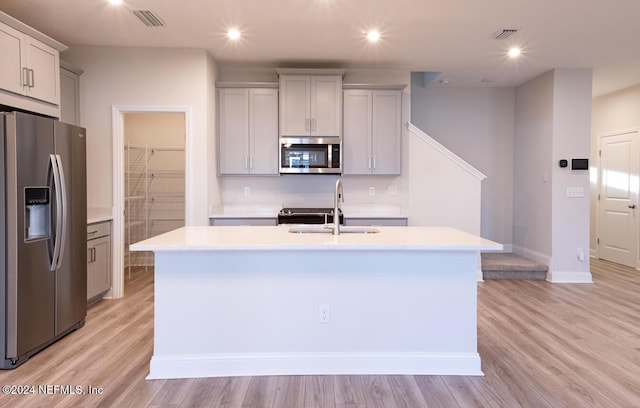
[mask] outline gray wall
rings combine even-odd
[[[412,123],[473,166],[486,175],[487,179],[482,182],[481,236],[502,243],[508,251],[513,243],[512,230],[513,208],[514,138],[514,122],[515,88],[456,88],[452,87],[426,88],[419,86],[411,86],[411,119]],[[465,203],[459,203],[462,212]]]

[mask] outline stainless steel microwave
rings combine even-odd
[[[337,138],[280,138],[280,174],[340,174],[342,171],[342,158],[341,141]]]

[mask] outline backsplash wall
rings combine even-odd
[[[223,206],[227,209],[262,207],[279,209],[283,207],[333,207],[334,187],[338,176],[324,175],[284,175],[271,177],[231,176],[220,177],[220,185],[222,194]],[[402,177],[396,176],[342,176],[344,195],[344,208],[353,207],[375,207],[381,209],[400,211],[406,210],[407,201]],[[374,190],[374,195],[370,195],[370,188]],[[248,187],[248,195],[244,194]]]

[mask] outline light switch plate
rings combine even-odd
[[[569,198],[581,198],[585,196],[584,189],[583,187],[568,187],[566,190],[566,197]]]

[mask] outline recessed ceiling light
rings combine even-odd
[[[110,3],[114,5],[118,5],[122,3],[124,1],[122,0],[108,0],[109,2]]]
[[[236,40],[240,38],[241,36],[241,34],[239,30],[234,28],[235,29],[229,29],[227,33],[227,37],[232,40]]]
[[[371,42],[376,42],[380,39],[380,35],[379,31],[375,30],[371,30],[367,32],[366,36],[368,41]]]
[[[509,57],[514,58],[518,57],[521,53],[521,52],[520,48],[516,47],[513,47],[509,49],[508,53]]]

